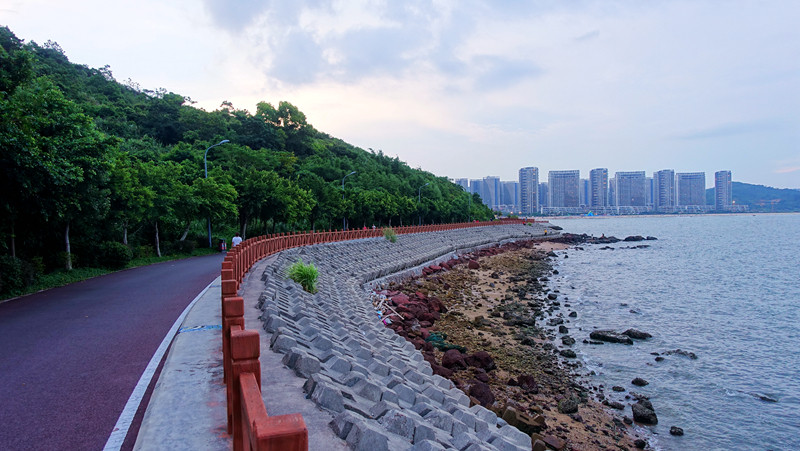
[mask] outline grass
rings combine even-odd
[[[397,236],[395,232],[392,228],[384,228],[383,230],[383,234],[386,239],[393,243],[397,242]]]
[[[312,263],[306,264],[300,259],[288,267],[287,272],[288,277],[302,286],[304,290],[312,294],[317,292],[316,284],[318,276],[318,271]]]
[[[111,273],[117,271],[104,268],[87,268],[79,267],[69,271],[61,269],[50,273],[39,276],[33,284],[23,289],[10,291],[6,293],[0,294],[0,301],[78,282],[99,276]],[[128,269],[168,261],[183,259],[198,256],[214,254],[218,252],[216,249],[202,248],[194,250],[192,254],[182,254],[157,257],[144,257],[133,259],[124,269]]]

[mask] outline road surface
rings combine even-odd
[[[4,450],[99,450],[103,448],[132,391],[154,353],[177,318],[198,293],[218,276],[223,255],[219,254],[157,264],[123,271],[27,296],[0,304],[0,447]]]

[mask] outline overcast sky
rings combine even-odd
[[[538,166],[544,179],[548,170],[579,169],[586,179],[591,168],[606,167],[608,172],[671,169],[681,172],[705,171],[711,187],[715,170],[732,169],[734,181],[800,189],[800,1],[687,0],[665,1],[506,1],[422,0],[418,1],[156,0],[0,0],[0,22],[25,41],[57,41],[72,62],[94,67],[109,65],[117,81],[133,80],[146,89],[162,88],[189,97],[210,112],[227,99],[237,108],[254,111],[257,101],[295,103],[317,129],[365,149],[372,148],[441,176],[478,178],[491,175],[514,181],[521,166]]]

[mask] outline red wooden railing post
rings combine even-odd
[[[242,297],[229,297],[222,300],[222,315],[223,363],[224,375],[223,379],[226,384],[230,384],[230,376],[231,372],[230,361],[230,340],[231,328],[238,325],[242,330],[244,327],[244,305]]]
[[[260,390],[261,373],[259,360],[260,352],[260,341],[258,331],[254,330],[238,330],[238,325],[231,328],[230,352],[231,358],[231,376],[230,381],[227,385],[229,430],[234,433],[234,449],[239,450],[243,448],[241,404],[240,389],[240,375],[248,372],[254,374]]]

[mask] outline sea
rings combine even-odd
[[[579,315],[575,318],[566,317],[570,335],[578,341],[573,347],[582,363],[589,384],[603,386],[606,397],[626,404],[624,415],[631,416],[629,395],[631,391],[649,396],[659,420],[656,426],[635,425],[636,432],[657,450],[800,450],[800,214],[739,214],[727,215],[606,217],[549,220],[566,232],[623,237],[634,235],[653,236],[658,240],[604,245],[586,245],[560,252],[551,288],[559,290],[559,298]],[[593,329],[614,329],[621,332],[631,327],[654,335],[648,340],[636,340],[635,345],[584,343]],[[638,376],[650,383],[642,388],[630,384]],[[681,354],[666,354],[677,349],[696,355],[696,360]],[[670,435],[671,426],[683,428],[684,436]],[[610,387],[621,386],[626,390],[617,394]]]

